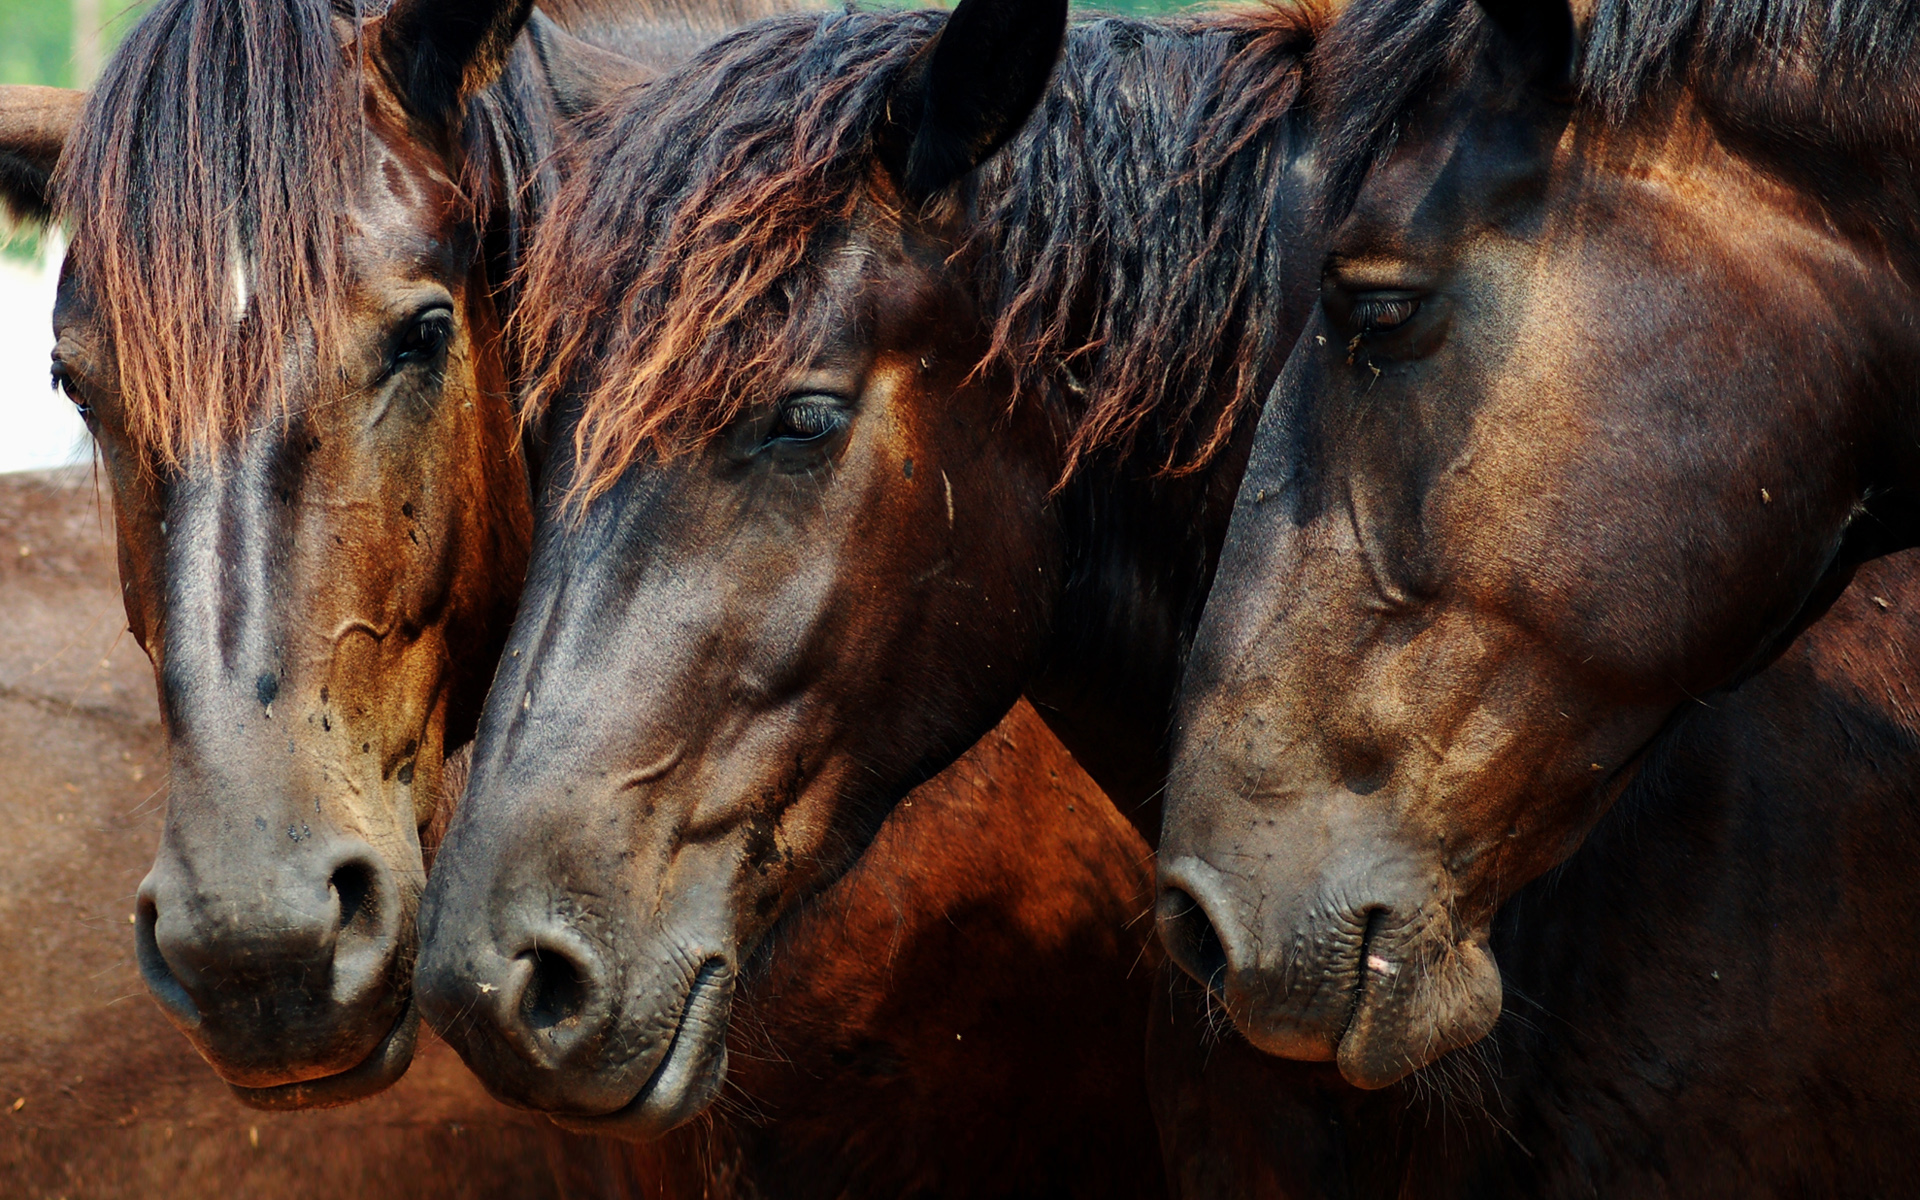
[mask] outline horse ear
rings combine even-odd
[[[529,19],[534,0],[397,0],[379,23],[375,52],[382,71],[396,88],[403,104],[416,119],[443,127],[453,125],[465,100],[494,82],[504,68],[514,41]]]
[[[938,35],[910,67],[889,103],[890,134],[882,142],[882,156],[909,201],[918,204],[965,176],[1016,134],[1042,98],[1065,37],[1068,0],[961,0]]]
[[[0,202],[15,219],[39,222],[49,219],[52,210],[51,179],[70,130],[76,123],[85,99],[85,92],[57,88],[17,85],[0,87]]]
[[[1536,87],[1555,95],[1569,94],[1575,87],[1579,45],[1575,21],[1568,0],[1478,0],[1482,11],[1505,36],[1513,50],[1522,56],[1525,68]]]
[[[528,26],[528,36],[552,90],[554,101],[562,115],[573,120],[601,105],[620,92],[658,77],[656,69],[574,37],[542,12],[535,12]]]

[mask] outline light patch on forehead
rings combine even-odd
[[[250,268],[246,252],[236,224],[230,222],[227,234],[227,247],[230,265],[230,289],[232,296],[231,318],[237,324],[245,319],[249,309],[251,293]]]

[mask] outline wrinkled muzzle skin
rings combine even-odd
[[[887,530],[949,533],[946,505],[985,504],[965,488],[905,475],[892,455],[848,453],[832,471],[786,475],[716,453],[637,471],[579,520],[543,520],[528,590],[480,728],[472,781],[438,857],[423,907],[419,992],[428,1016],[496,1094],[583,1130],[652,1137],[700,1112],[725,1080],[727,1015],[734,982],[780,920],[842,873],[869,841],[899,793],[945,764],[921,762],[917,747],[937,743],[917,723],[953,719],[952,710],[888,712],[862,691],[897,686],[892,668],[928,628],[949,628],[974,594],[929,577],[918,605],[872,605],[876,571],[922,564],[796,535],[793,523],[868,511]],[[1014,695],[957,693],[943,700],[990,724]],[[744,471],[765,473],[744,495],[714,484]],[[932,691],[961,672],[936,672],[923,687]],[[980,736],[963,729],[960,749]]]
[[[1666,717],[1665,697],[1647,697],[1567,668],[1527,627],[1475,607],[1418,606],[1380,566],[1386,550],[1363,535],[1366,501],[1322,498],[1267,452],[1252,467],[1187,673],[1160,865],[1162,933],[1178,963],[1220,992],[1241,1030],[1263,1050],[1295,1059],[1334,1060],[1350,1083],[1379,1088],[1490,1031],[1502,1008],[1500,976],[1488,947],[1491,918],[1510,892],[1570,854],[1610,801],[1636,752]],[[1283,387],[1314,367],[1296,360]]]

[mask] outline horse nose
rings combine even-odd
[[[388,868],[368,844],[355,841],[339,847],[306,872],[290,864],[224,873],[218,881],[170,862],[155,866],[139,888],[135,923],[137,963],[153,995],[178,1024],[222,1042],[275,1042],[275,1021],[306,1025],[327,1024],[332,1014],[355,1011],[387,1000],[392,964],[398,951],[402,903]]]
[[[1176,861],[1163,870],[1156,907],[1156,920],[1162,943],[1178,967],[1199,982],[1215,991],[1224,988],[1232,965],[1228,949],[1212,910],[1219,907],[1218,898],[1212,895],[1211,872],[1193,858]]]

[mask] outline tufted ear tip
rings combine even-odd
[[[12,220],[39,224],[51,218],[53,205],[52,176],[68,135],[77,122],[87,94],[69,89],[17,85],[0,87],[0,204]]]

